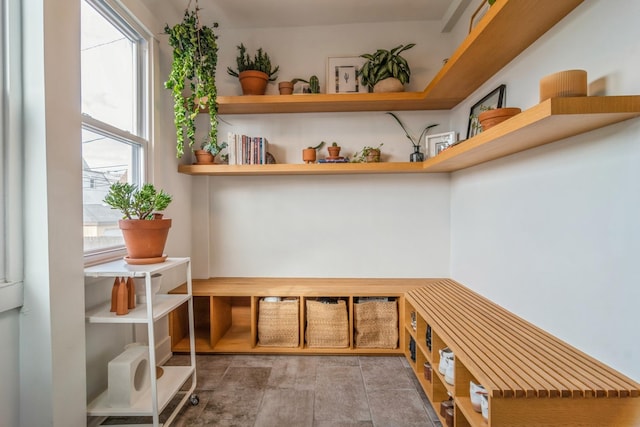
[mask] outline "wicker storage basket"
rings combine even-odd
[[[354,304],[354,314],[355,346],[359,348],[382,348],[395,349],[398,345],[398,315],[397,302],[393,301],[387,302],[372,301]]]
[[[306,342],[309,347],[342,348],[349,346],[349,331],[348,318],[345,300],[338,300],[337,304],[326,304],[318,301],[306,300],[306,307],[307,313]]]
[[[258,345],[262,346],[279,347],[297,347],[299,344],[299,304],[297,299],[293,299],[276,302],[259,300],[258,325]]]

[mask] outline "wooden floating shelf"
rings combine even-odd
[[[178,172],[193,175],[328,175],[351,174],[411,173],[452,172],[463,169],[606,126],[640,116],[640,95],[628,96],[553,98],[549,99],[470,139],[462,142],[421,163],[398,162],[328,164],[281,164],[259,165],[179,165]]]
[[[400,110],[447,110],[456,106],[580,4],[584,0],[503,0],[494,4],[423,91],[398,93],[269,95],[259,96],[217,96],[219,114],[240,114],[377,111]],[[500,47],[496,48],[496,40],[500,40]]]
[[[330,164],[326,163],[318,164],[277,164],[255,165],[222,165],[218,164],[206,165],[179,165],[178,172],[193,175],[233,175],[240,176],[263,175],[329,175],[352,174],[410,173],[417,173],[422,172],[424,167],[423,163],[397,162],[382,162],[378,163],[336,163]]]

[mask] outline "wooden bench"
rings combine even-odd
[[[417,349],[414,362],[407,347],[405,352],[433,405],[438,410],[441,401],[447,400],[449,395],[454,395],[456,426],[516,426],[555,425],[606,426],[640,426],[640,384],[452,280],[442,280],[407,292],[405,296],[405,341],[415,340]],[[484,385],[489,395],[489,423],[471,408],[469,381]],[[455,356],[455,379],[453,385],[447,384],[438,370],[439,350],[449,346]],[[430,363],[433,368],[432,381],[427,381],[424,376],[424,362]],[[408,322],[412,311],[417,313],[417,327],[415,332]],[[431,350],[426,345],[426,329],[431,329]]]

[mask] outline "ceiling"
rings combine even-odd
[[[203,23],[219,22],[225,28],[242,28],[304,26],[403,21],[441,20],[446,16],[451,4],[459,2],[448,0],[246,0],[197,0],[201,11],[200,16]],[[170,22],[180,18],[187,7],[193,8],[196,0],[140,0],[163,21]]]

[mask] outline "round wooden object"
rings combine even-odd
[[[494,126],[520,113],[522,109],[518,108],[499,108],[497,109],[488,110],[483,112],[478,115],[478,119],[483,131],[485,131]]]
[[[540,81],[540,102],[553,97],[564,97],[587,96],[587,72],[584,70],[566,70],[543,77]]]

